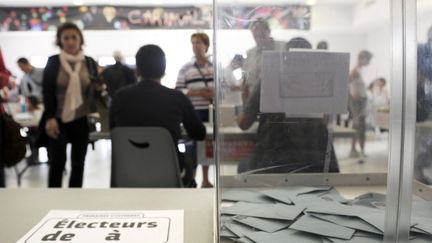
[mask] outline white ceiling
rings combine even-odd
[[[22,7],[35,6],[52,6],[81,4],[90,5],[159,5],[207,5],[212,4],[213,0],[126,0],[122,1],[114,0],[37,0],[39,1],[31,0],[0,0],[0,6],[4,7],[11,6],[18,6]],[[217,3],[239,4],[263,5],[276,4],[289,4],[296,3],[311,4],[354,5],[362,1],[360,0],[216,0]],[[375,1],[373,0],[362,0],[365,1]]]

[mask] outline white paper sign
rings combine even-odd
[[[145,211],[58,211],[54,210],[49,212],[37,225],[16,243],[32,243],[55,242],[82,243],[160,243],[183,243],[184,232],[183,210]]]
[[[260,111],[264,113],[285,113],[289,116],[300,117],[309,117],[313,114],[322,114],[327,113],[331,114],[346,113],[348,104],[348,91],[349,53],[300,51],[280,52],[276,51],[266,51],[263,53],[261,81]]]

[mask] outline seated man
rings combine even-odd
[[[124,88],[118,91],[113,98],[110,110],[110,127],[119,127],[156,126],[166,128],[170,133],[175,143],[181,138],[181,131],[180,124],[182,123],[189,137],[196,140],[203,140],[206,135],[205,127],[202,122],[198,117],[189,99],[180,91],[170,89],[161,85],[161,79],[164,75],[166,66],[165,54],[161,48],[155,45],[145,45],[139,49],[136,55],[136,62],[137,72],[139,79],[138,83]],[[193,186],[195,183],[191,171],[186,170],[186,175],[183,181],[185,186]],[[180,169],[186,168],[184,159],[178,151],[180,165]]]

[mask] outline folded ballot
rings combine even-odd
[[[345,242],[360,243],[377,243],[383,241],[385,212],[385,194],[368,193],[351,200],[347,200],[340,195],[334,187],[306,187],[296,186],[267,189],[229,189],[222,193],[222,201],[231,201],[221,208],[221,237],[230,240],[227,242],[258,243],[284,243],[288,242],[305,243],[341,243]],[[432,242],[432,202],[413,202],[413,215],[411,222],[410,243],[421,243]]]

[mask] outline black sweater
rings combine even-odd
[[[57,105],[57,98],[56,93],[57,85],[57,78],[60,66],[60,59],[58,54],[53,56],[49,57],[43,75],[43,92],[44,114],[44,118],[47,119],[56,117]],[[95,61],[91,57],[85,56],[87,67],[91,76],[91,80],[95,80],[94,77],[97,77],[97,65]]]
[[[181,133],[180,124],[182,123],[189,137],[194,140],[203,140],[206,135],[206,129],[196,113],[189,99],[182,92],[165,87],[153,81],[145,80],[133,85],[128,86],[118,91],[113,98],[110,110],[110,127],[136,127],[157,126],[167,128],[176,144],[181,137]]]

